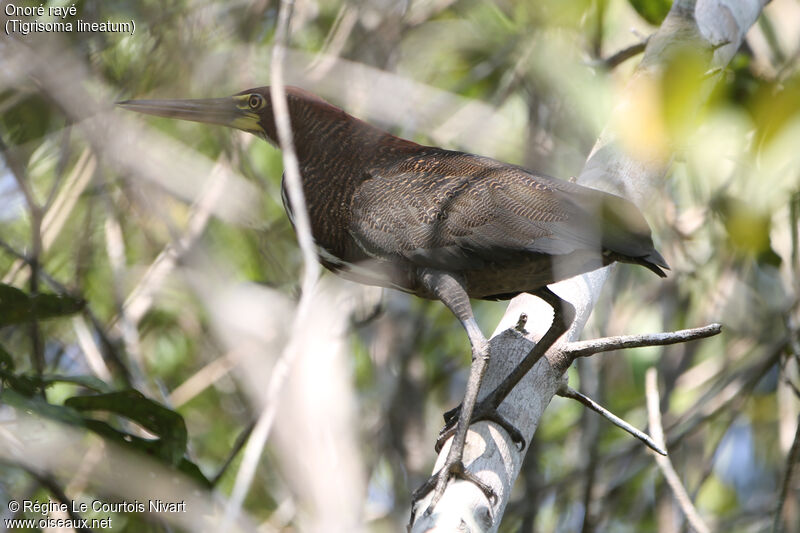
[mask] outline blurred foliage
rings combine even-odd
[[[661,24],[672,6],[672,0],[629,0],[630,4],[642,18],[652,25],[657,26]]]
[[[28,294],[12,286],[0,284],[0,327],[16,324],[31,322],[35,320],[41,320],[73,314],[78,312],[85,306],[85,301],[68,295],[50,294]]]
[[[73,191],[86,155],[103,153],[82,127],[92,117],[76,116],[37,79],[11,76],[0,71],[0,265],[0,418],[13,417],[12,408],[83,428],[230,496],[241,457],[234,446],[257,412],[238,373],[206,373],[226,355],[214,317],[191,275],[169,274],[133,325],[121,322],[121,311],[159,257],[173,253],[179,266],[211,263],[234,283],[253,281],[297,300],[301,256],[280,200],[281,160],[279,151],[260,140],[218,128],[161,119],[143,120],[155,131],[244,177],[263,199],[255,223],[247,227],[213,215],[195,240],[182,247],[197,206],[100,154],[85,188]],[[668,280],[657,280],[642,269],[618,267],[585,332],[586,337],[686,328],[718,320],[726,327],[722,336],[693,344],[597,356],[597,399],[638,427],[645,427],[643,372],[655,364],[661,377],[662,405],[672,459],[701,513],[719,530],[748,532],[768,529],[797,414],[800,173],[800,41],[800,15],[790,0],[775,0],[724,72],[705,72],[710,51],[691,45],[668,58],[658,82],[638,88],[619,134],[629,149],[645,154],[675,152],[674,163],[660,195],[644,208],[660,249],[672,267]],[[672,5],[668,0],[481,1],[297,0],[293,20],[291,46],[311,57],[323,52],[369,68],[363,77],[386,74],[478,101],[513,119],[500,153],[485,153],[564,178],[578,174],[640,56],[609,70],[596,63],[652,33]],[[361,451],[371,484],[364,498],[369,531],[396,531],[405,526],[410,493],[429,473],[442,413],[461,401],[470,351],[463,330],[442,305],[387,292],[377,317],[352,327],[352,381],[357,390]],[[101,105],[131,97],[213,97],[268,83],[268,56],[276,25],[277,2],[80,0],[74,4],[84,21],[136,20],[135,35],[104,33],[31,34],[20,39],[54,45],[75,57],[85,69],[80,85]],[[668,490],[647,453],[626,434],[602,421],[593,437],[581,406],[556,398],[543,418],[500,531],[678,531],[682,526]],[[252,518],[276,530],[300,530],[303,512],[294,509],[282,466],[269,443],[244,506]],[[32,290],[27,265],[33,246],[31,212],[10,169],[21,168],[39,207],[58,212],[56,234],[41,255],[37,292]],[[35,478],[13,464],[1,464],[0,492],[5,500],[23,493],[45,501],[52,495]],[[174,531],[144,515],[122,515],[117,531]],[[476,317],[485,333],[494,330],[504,304],[475,302]],[[109,375],[91,364],[75,323],[85,323]],[[420,142],[437,143],[436,131],[421,131],[410,122],[387,125]],[[358,93],[324,94],[342,107],[358,106]],[[110,257],[115,226],[123,236],[121,266]],[[787,517],[798,517],[800,509],[789,494]],[[583,391],[578,370],[570,370],[570,385]],[[316,84],[342,76],[335,65]],[[75,191],[74,204],[55,199]],[[46,365],[37,373],[36,350]],[[717,81],[706,100],[709,80]]]

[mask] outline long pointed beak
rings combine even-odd
[[[210,124],[216,124],[251,132],[261,132],[262,128],[259,124],[259,115],[243,107],[241,101],[232,97],[224,98],[183,100],[128,100],[116,103],[122,107],[137,112],[161,117],[172,118]]]

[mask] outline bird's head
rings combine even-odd
[[[177,100],[130,100],[118,102],[120,106],[133,111],[157,116],[226,126],[248,132],[263,137],[274,144],[276,140],[276,135],[272,103],[270,95],[270,87],[266,86],[246,90],[229,97],[205,99]],[[291,109],[293,100],[321,99],[297,87],[285,87]]]

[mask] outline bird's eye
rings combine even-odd
[[[253,94],[249,96],[248,104],[251,109],[256,110],[260,109],[263,104],[263,97],[258,94]]]

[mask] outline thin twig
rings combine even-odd
[[[6,164],[15,180],[19,189],[23,195],[29,209],[38,210],[38,205],[36,202],[32,191],[24,177],[25,173],[19,162],[9,150],[1,136],[0,138],[0,149]]]
[[[247,442],[255,427],[256,423],[251,421],[239,434],[228,456],[216,474],[210,480],[212,486],[216,486],[219,481],[225,473],[239,452]]]
[[[728,434],[730,428],[738,417],[739,413],[735,410],[730,410],[726,418],[718,423],[719,427],[715,428],[718,433],[712,437],[705,440],[704,447],[708,450],[712,450],[707,455],[702,471],[699,477],[695,482],[695,486],[690,497],[693,501],[697,498],[700,491],[708,479],[714,472],[714,468],[717,464],[716,460],[717,456],[717,451],[722,441]]]
[[[125,260],[126,254],[122,229],[109,200],[107,214],[104,226],[106,249],[112,276],[112,295],[117,312],[121,335],[129,361],[133,363],[131,367],[136,380],[135,387],[149,396],[153,396],[153,390],[144,376],[144,363],[137,324],[131,321],[126,312],[122,290],[125,277]]]
[[[698,407],[693,412],[693,418],[675,422],[666,431],[671,435],[668,448],[675,448],[686,438],[707,422],[719,416],[723,411],[737,412],[747,400],[752,389],[777,362],[785,344],[778,343],[766,351],[767,355],[756,362],[736,372],[730,380],[716,392],[717,396],[704,396],[695,402]],[[580,466],[567,472],[555,479],[541,485],[540,490],[544,492],[563,489],[568,484],[584,478],[586,474],[586,466]],[[615,465],[624,459],[628,458],[640,448],[636,443],[622,445],[603,456],[602,461],[604,465]],[[642,467],[633,469],[624,479],[630,479],[638,473],[644,465]],[[736,382],[747,376],[744,383]],[[728,387],[738,384],[732,391]],[[722,400],[717,399],[719,395],[723,395]]]
[[[700,516],[690,499],[686,490],[683,486],[670,460],[666,455],[662,456],[657,455],[655,459],[673,493],[675,498],[686,517],[691,527],[698,533],[711,533],[709,529]],[[664,436],[659,405],[660,403],[657,385],[657,371],[652,367],[647,370],[646,377],[646,393],[649,424],[652,436],[658,445],[665,449]]]
[[[85,149],[79,158],[68,178],[52,202],[46,213],[42,211],[43,217],[41,223],[41,244],[43,252],[48,250],[55,240],[69,219],[78,199],[89,183],[97,166],[97,160],[89,149]],[[21,285],[25,280],[26,271],[22,267],[30,262],[30,258],[26,257],[24,260],[15,262],[3,278],[4,283]]]
[[[792,392],[800,400],[800,389],[792,380],[789,374],[789,370],[787,367],[788,363],[793,360],[792,357],[796,358],[798,352],[789,352],[785,357],[781,357],[780,364],[780,374],[782,381]]]
[[[604,27],[605,17],[607,12],[606,7],[606,0],[602,0],[595,2],[596,14],[594,31],[592,37],[592,53],[594,57],[600,57],[602,52],[602,48],[604,33]]]
[[[712,336],[719,333],[723,327],[719,324],[715,323],[702,327],[668,332],[637,335],[628,335],[608,337],[567,343],[561,346],[561,352],[572,360],[592,355],[596,353],[627,348],[668,345],[680,343]]]
[[[7,253],[22,261],[27,263],[28,259],[23,253],[16,250],[8,243],[1,238],[0,239],[0,247]]]
[[[259,458],[268,438],[276,414],[281,392],[292,365],[300,350],[298,344],[305,334],[306,319],[311,309],[314,290],[319,274],[319,267],[302,185],[297,156],[295,151],[283,77],[283,65],[293,4],[292,0],[281,0],[274,44],[272,53],[270,93],[275,121],[284,167],[286,189],[294,219],[294,223],[303,258],[304,268],[301,297],[292,327],[292,335],[273,369],[267,388],[265,406],[258,419],[247,443],[231,496],[226,507],[224,525],[230,523],[236,518],[253,479]]]
[[[59,501],[67,506],[67,513],[75,525],[74,529],[79,532],[84,533],[92,533],[93,530],[79,525],[85,523],[80,514],[75,511],[70,500],[53,478],[46,474],[41,474],[29,468],[24,468]]]
[[[32,190],[25,178],[25,171],[7,147],[0,136],[0,151],[17,184],[25,199],[29,212],[32,249],[27,259],[31,274],[29,282],[31,297],[37,296],[39,292],[39,263],[42,250],[42,227],[43,211],[36,201]],[[34,310],[30,326],[32,347],[31,354],[33,367],[39,377],[43,374],[45,365],[43,344],[37,314]]]
[[[781,516],[784,504],[788,494],[791,482],[794,467],[800,460],[800,417],[798,417],[796,430],[793,442],[788,454],[782,482],[781,489],[775,509],[774,514],[774,519],[772,529],[772,533],[781,533],[782,529],[782,521]]]
[[[611,56],[605,59],[601,59],[590,62],[590,66],[599,67],[610,70],[614,68],[623,62],[643,52],[645,49],[650,39],[650,35],[643,40],[617,52]]]
[[[204,366],[170,392],[168,398],[168,402],[173,408],[177,408],[185,404],[231,371],[236,365],[233,359],[233,352],[228,352]]]
[[[89,367],[96,376],[107,383],[111,383],[112,377],[111,373],[103,358],[102,354],[83,316],[78,315],[72,318],[72,322],[78,343],[83,353]]]
[[[103,356],[83,317],[77,316],[72,319],[77,338],[89,365],[96,376],[108,383],[111,379],[111,372],[106,364]],[[122,377],[126,385],[130,383],[130,378],[126,369],[114,350],[110,341],[100,325],[100,321],[91,309],[88,302],[82,311],[90,319],[98,336],[118,369],[122,370]],[[58,293],[78,297],[75,293],[42,269],[39,269],[39,275],[50,288]],[[23,253],[16,250],[4,240],[0,239],[0,249],[26,263],[28,259]]]
[[[121,371],[121,377],[127,386],[131,383],[129,372],[123,364],[95,313],[91,309],[88,302],[83,311],[92,323],[94,330],[101,342],[98,347],[94,339],[90,334],[84,338],[89,340],[98,348],[103,347],[107,357],[115,364],[115,368]],[[80,343],[90,367],[99,378],[107,382],[112,378],[100,351],[100,360],[90,360],[95,354],[91,354],[87,351],[87,346]],[[39,273],[42,279],[55,291],[60,294],[78,296],[42,269]],[[0,248],[24,263],[28,263],[28,258],[22,253],[14,249],[11,245],[0,239]],[[81,318],[80,320],[86,328],[85,321]],[[72,320],[78,320],[77,316]]]
[[[794,275],[795,285],[797,288],[798,278],[797,276],[800,271],[800,236],[798,235],[800,230],[800,191],[796,191],[791,196],[789,204],[789,220],[791,247],[791,261],[789,266],[790,270]],[[800,53],[800,47],[797,52]]]
[[[618,427],[622,429],[641,441],[650,448],[661,455],[666,456],[667,452],[648,435],[615,415],[588,397],[564,384],[556,393],[560,396],[578,401],[590,409],[596,412]]]
[[[288,27],[293,3],[289,0],[282,0],[280,10],[275,42],[273,50],[270,93],[274,110],[275,121],[284,164],[285,185],[292,211],[298,239],[304,261],[304,275],[302,283],[303,292],[310,292],[319,275],[319,266],[315,247],[300,174],[299,165],[294,145],[282,69],[288,35]]]
[[[700,425],[713,418],[733,404],[741,406],[756,385],[769,370],[779,363],[781,355],[785,349],[787,341],[784,337],[765,349],[765,356],[719,380],[711,386],[695,401],[693,406],[679,416],[668,429],[669,435],[669,447],[675,446]]]
[[[43,212],[47,212],[53,204],[55,200],[61,184],[66,174],[66,167],[69,159],[70,151],[69,149],[71,133],[71,126],[67,125],[65,128],[61,138],[61,148],[58,160],[56,165],[55,178],[42,208]]]
[[[308,68],[309,75],[314,81],[323,79],[335,65],[355,25],[358,21],[359,9],[357,4],[351,4],[345,3],[341,7],[327,36],[320,51],[318,52]]]

